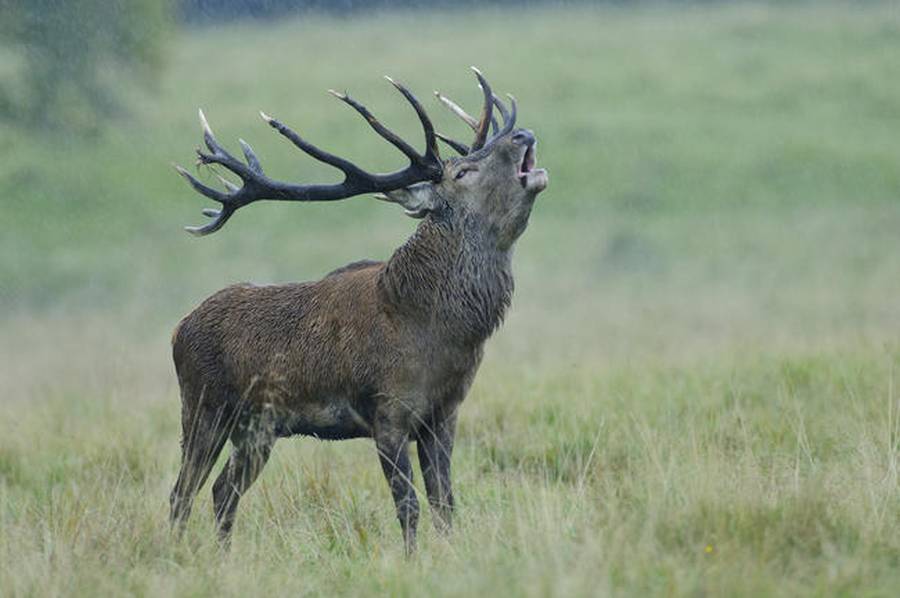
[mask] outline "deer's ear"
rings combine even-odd
[[[439,197],[432,183],[428,182],[414,184],[402,189],[376,194],[375,198],[380,200],[400,204],[408,216],[419,219],[425,217],[428,213],[437,210],[439,203]]]

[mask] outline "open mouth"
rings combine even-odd
[[[535,193],[542,191],[547,185],[547,174],[545,170],[541,168],[535,168],[536,164],[536,141],[528,145],[519,165],[517,175],[522,188]]]
[[[534,168],[536,163],[536,151],[535,153],[536,141],[527,146],[525,153],[520,164],[518,174],[520,178],[526,177]]]

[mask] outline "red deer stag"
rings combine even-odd
[[[379,122],[364,106],[346,94],[330,92],[361,114],[371,127],[411,161],[407,168],[388,174],[372,174],[344,159],[319,149],[277,120],[262,114],[264,120],[306,154],[343,172],[344,180],[337,184],[290,184],[268,178],[250,146],[240,140],[246,163],[235,158],[217,141],[201,111],[206,152],[198,149],[199,164],[222,166],[241,179],[240,187],[222,178],[226,192],[207,186],[180,167],[177,171],[200,193],[222,205],[221,210],[203,210],[213,221],[202,227],[189,227],[187,231],[201,236],[219,230],[239,208],[261,199],[288,201],[330,201],[376,192],[379,199],[401,204],[408,215],[422,220],[414,233],[386,262],[360,261],[335,270],[319,281],[272,286],[234,285],[212,295],[180,322],[173,336],[173,355],[182,397],[182,466],[171,496],[171,521],[180,530],[189,516],[193,501],[228,438],[233,444],[230,458],[212,488],[215,512],[220,538],[227,546],[238,503],[263,468],[277,438],[301,434],[327,439],[372,437],[395,503],[407,553],[414,551],[418,508],[407,444],[416,440],[420,464],[437,529],[449,530],[454,502],[449,475],[458,407],[470,387],[482,357],[484,343],[501,322],[514,290],[510,262],[513,245],[525,229],[535,198],[548,184],[546,171],[535,168],[535,137],[530,130],[516,128],[516,102],[506,105],[497,98],[480,72],[474,69],[485,100],[478,120],[438,93],[438,99],[476,131],[470,146],[437,134],[422,106],[407,88],[389,79],[416,112],[426,135],[423,155]],[[461,154],[442,161],[437,147],[440,138]]]

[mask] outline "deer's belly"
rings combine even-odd
[[[371,415],[368,410],[343,399],[334,399],[326,402],[309,403],[276,410],[276,434],[281,437],[297,435],[306,435],[328,440],[338,440],[371,436]]]

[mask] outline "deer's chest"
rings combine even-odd
[[[482,344],[471,346],[463,346],[450,342],[440,342],[423,346],[415,357],[408,360],[409,365],[400,369],[405,388],[397,389],[403,394],[416,398],[422,411],[430,411],[437,407],[448,407],[450,403],[457,403],[463,399],[479,367],[483,353]]]

